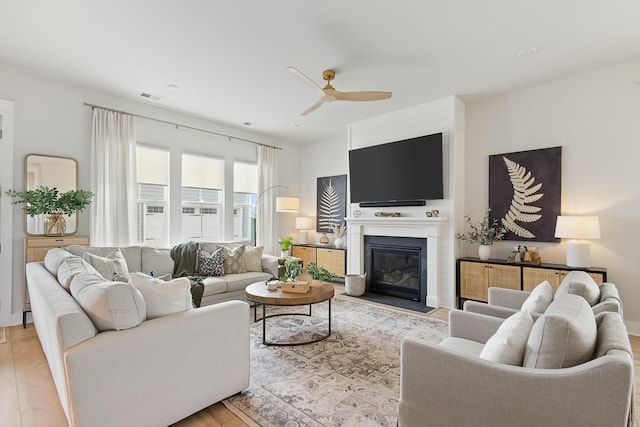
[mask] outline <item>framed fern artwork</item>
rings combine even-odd
[[[345,221],[346,211],[346,175],[337,175],[339,176],[321,177],[317,179],[317,203],[316,201],[317,213],[316,217],[317,223],[317,232],[322,233],[331,232],[331,225],[341,226]]]
[[[547,148],[501,154],[489,156],[489,205],[491,209],[491,219],[495,218],[506,229],[505,240],[540,242],[557,242],[561,239],[554,238],[556,219],[561,209],[561,161],[562,147]]]

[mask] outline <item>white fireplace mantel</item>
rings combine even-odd
[[[443,229],[442,225],[446,222],[446,218],[438,217],[434,218],[426,217],[349,217],[345,219],[348,225],[348,256],[347,273],[352,274],[362,274],[364,270],[364,236],[380,236],[426,238],[427,242],[427,297],[426,304],[431,307],[439,307],[438,299],[439,275],[438,271],[439,259],[439,238]]]

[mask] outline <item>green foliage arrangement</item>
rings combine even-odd
[[[338,276],[333,273],[329,272],[326,268],[318,266],[312,262],[306,267],[306,271],[311,275],[314,280],[325,281],[330,281]]]
[[[283,282],[288,281],[294,281],[302,273],[302,269],[300,259],[293,257],[287,257],[284,263],[286,271],[278,279]]]
[[[460,240],[467,241],[470,243],[478,243],[482,245],[491,245],[496,241],[502,240],[506,231],[504,227],[499,226],[497,218],[490,222],[489,215],[492,208],[487,208],[483,219],[480,223],[476,224],[471,223],[471,219],[469,215],[465,215],[466,222],[468,223],[471,230],[467,234],[459,233],[456,234],[456,238]]]
[[[84,190],[72,190],[61,194],[56,187],[50,188],[44,186],[40,186],[33,190],[22,191],[8,190],[4,193],[15,200],[11,204],[16,204],[21,203],[25,204],[25,210],[28,215],[32,216],[43,214],[65,214],[70,216],[76,212],[82,211],[89,205],[94,194],[92,192]]]
[[[281,249],[282,251],[286,251],[289,249],[293,242],[293,238],[289,236],[287,236],[279,240],[280,246],[281,244]]]

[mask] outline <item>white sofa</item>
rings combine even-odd
[[[249,382],[249,304],[241,301],[228,301],[144,321],[137,326],[121,330],[99,331],[89,315],[57,279],[60,258],[67,257],[63,250],[51,250],[43,262],[26,264],[26,274],[34,324],[48,362],[63,409],[71,426],[166,426],[246,388]],[[152,248],[136,247],[122,250],[131,272],[138,269],[160,275],[171,268],[166,258],[166,251]],[[73,247],[71,251],[78,253],[89,248]],[[104,249],[90,248],[96,253]]]
[[[278,269],[281,262],[280,258],[265,254],[262,258],[262,272],[252,271],[242,273],[228,274],[218,277],[207,277],[202,280],[204,288],[201,306],[232,300],[246,301],[244,289],[250,284],[260,281],[266,281],[279,276]],[[174,268],[174,262],[170,254],[171,249],[135,245],[119,248],[125,258],[129,272],[141,272],[147,274],[152,273],[157,277],[172,273]],[[72,245],[65,248],[74,255],[82,256],[86,252],[101,256],[105,256],[113,251],[116,247],[96,247],[76,245]],[[210,252],[218,245],[250,245],[252,242],[238,241],[240,242],[220,243],[203,242],[199,245]]]

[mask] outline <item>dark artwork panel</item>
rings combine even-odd
[[[317,178],[317,202],[316,200],[317,214],[316,216],[317,224],[316,232],[323,233],[331,232],[331,225],[340,226],[345,222],[346,210],[346,187],[347,175],[334,176]]]
[[[497,218],[499,223],[506,228],[505,240],[540,242],[557,242],[561,240],[554,237],[556,220],[561,208],[561,159],[562,147],[548,148],[500,154],[489,156],[489,205],[492,209],[491,218]]]

